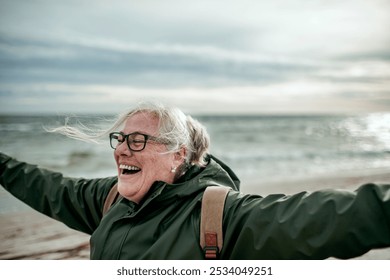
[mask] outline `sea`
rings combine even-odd
[[[260,180],[265,181],[280,181],[311,177],[350,173],[362,170],[390,170],[390,112],[355,115],[294,115],[290,116],[278,115],[202,115],[193,116],[204,125],[210,135],[211,143],[210,152],[228,165],[243,182]],[[71,123],[78,123],[96,129],[108,127],[115,116],[64,116],[60,115],[46,116],[21,116],[9,115],[0,117],[0,151],[20,160],[39,165],[44,168],[61,172],[66,176],[92,178],[116,175],[116,169],[112,150],[107,139],[102,139],[100,143],[86,143],[54,133],[47,132],[47,130],[64,124],[66,119]],[[0,195],[0,212],[8,207]],[[3,195],[4,190],[0,188]]]

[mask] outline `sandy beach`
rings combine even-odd
[[[68,228],[62,224],[30,209],[28,208],[22,211],[14,211],[7,213],[0,214],[0,259],[5,260],[31,259],[60,260],[85,260],[89,259],[89,236]],[[376,171],[363,171],[353,174],[344,174],[341,176],[336,176],[324,178],[305,178],[288,182],[284,181],[282,182],[275,180],[267,182],[243,182],[242,188],[242,192],[247,193],[258,193],[264,195],[272,193],[280,193],[291,194],[302,191],[313,191],[326,188],[334,188],[353,189],[367,182],[390,182],[390,170],[378,170]],[[373,250],[355,259],[370,260],[390,260],[390,248]]]
[[[41,259],[48,260],[78,260],[89,259],[89,236],[71,229],[59,222],[45,216],[33,210],[0,215],[0,237],[1,241],[0,248],[0,259],[17,260],[19,259],[24,260]]]

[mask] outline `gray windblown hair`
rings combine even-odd
[[[151,102],[143,102],[119,116],[111,127],[104,130],[96,131],[84,126],[80,125],[78,127],[69,125],[67,123],[63,126],[52,129],[48,131],[62,134],[72,138],[89,142],[98,142],[99,139],[122,127],[128,118],[138,113],[147,113],[153,115],[159,119],[159,137],[166,146],[168,151],[173,153],[179,151],[183,146],[187,150],[185,162],[186,167],[193,165],[206,166],[206,156],[208,152],[210,143],[210,139],[206,129],[201,123],[191,117],[186,115],[179,109],[165,106],[159,103]]]

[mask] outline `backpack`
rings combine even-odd
[[[200,245],[204,253],[205,259],[217,259],[223,247],[223,233],[222,226],[224,206],[227,195],[231,188],[223,186],[208,186],[203,195],[201,212],[200,235]],[[117,189],[117,183],[111,189],[105,201],[103,208],[103,217],[112,205],[120,196]]]

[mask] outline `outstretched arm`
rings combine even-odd
[[[91,234],[100,222],[102,215],[102,208],[106,197],[110,189],[116,183],[116,177],[100,179],[67,178],[60,173],[40,168],[34,165],[18,161],[4,154],[0,153],[0,184],[13,195],[36,210],[63,223],[72,228],[86,233]]]
[[[335,190],[327,190],[310,193],[304,192],[292,196],[278,195],[272,195],[265,197],[232,193],[228,196],[224,222],[226,243],[222,253],[227,257],[235,259],[324,259],[329,257],[344,258],[352,258],[363,254],[371,249],[390,246],[390,185],[365,184],[355,191]]]

